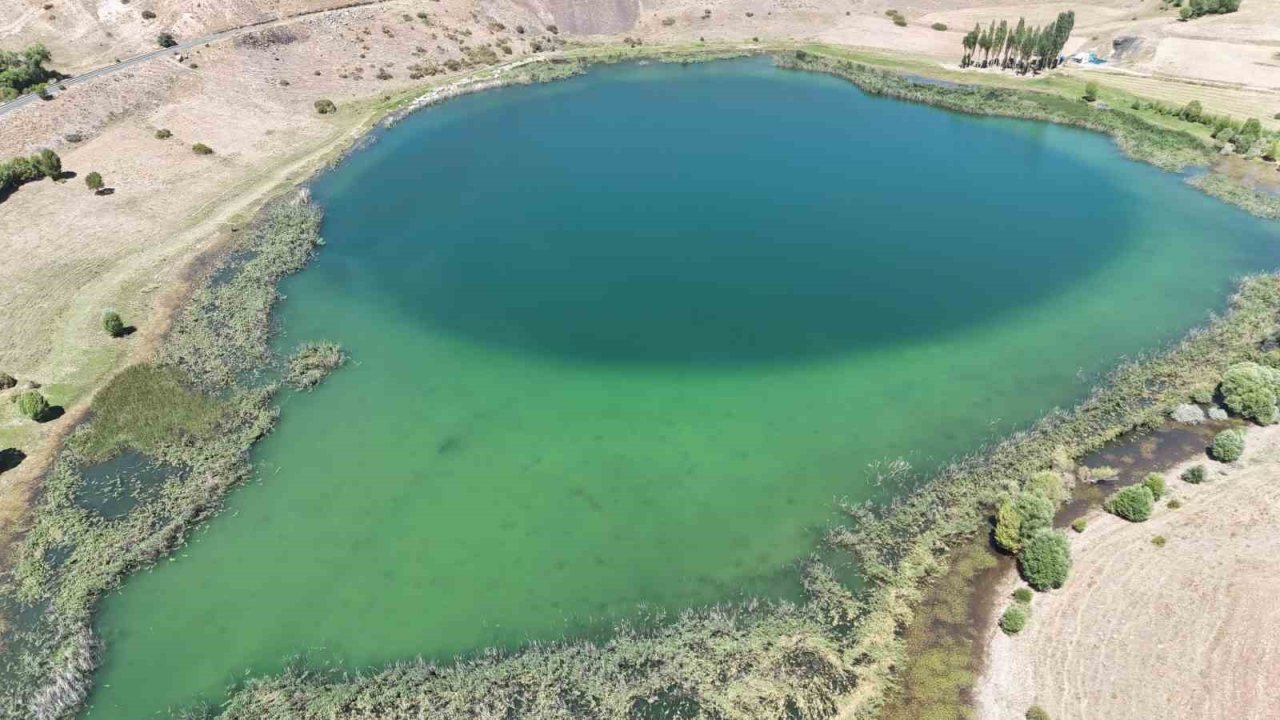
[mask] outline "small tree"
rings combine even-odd
[[[162,48],[168,48],[176,46],[177,42],[172,34],[167,32],[163,32],[157,35],[157,43]]]
[[[1240,458],[1244,450],[1245,440],[1243,431],[1236,429],[1230,429],[1219,432],[1215,437],[1210,448],[1210,456],[1221,462],[1234,462]]]
[[[1024,545],[1018,559],[1019,570],[1029,585],[1037,590],[1042,591],[1061,587],[1065,582],[1070,571],[1071,563],[1069,543],[1065,535],[1060,532],[1045,530],[1032,536]]]
[[[19,411],[25,416],[36,421],[40,421],[48,412],[50,407],[47,401],[42,394],[35,390],[28,390],[19,395],[16,400]]]
[[[104,186],[104,182],[100,173],[93,171],[88,174],[85,179],[86,186],[92,191],[97,192],[101,190]]]
[[[317,113],[322,114],[330,114],[336,112],[337,109],[335,104],[330,99],[319,99],[314,102],[314,106]]]
[[[1159,473],[1150,473],[1144,477],[1143,485],[1151,491],[1154,500],[1159,500],[1164,495],[1166,484],[1164,476]]]
[[[31,158],[32,163],[35,169],[41,175],[56,180],[61,176],[62,170],[62,166],[60,158],[55,152],[49,149],[44,149]]]
[[[112,337],[117,338],[123,336],[125,331],[125,326],[119,314],[114,311],[107,311],[103,314],[102,321],[104,330]]]
[[[1083,99],[1089,102],[1093,102],[1097,100],[1098,87],[1097,83],[1093,81],[1088,81],[1085,86]]]
[[[1151,490],[1146,485],[1136,485],[1121,489],[1110,496],[1104,503],[1104,507],[1107,511],[1131,522],[1143,522],[1150,518],[1152,511],[1154,500]]]

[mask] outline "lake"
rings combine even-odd
[[[359,668],[419,655],[436,658],[570,635],[599,635],[616,621],[752,596],[797,597],[798,565],[838,515],[836,503],[890,495],[874,478],[885,462],[902,457],[920,474],[1082,396],[1093,381],[1128,355],[1161,347],[1224,308],[1236,278],[1280,262],[1278,228],[1197,193],[1178,177],[1126,159],[1103,135],[1031,122],[971,117],[867,95],[834,77],[785,71],[752,59],[693,65],[625,65],[600,68],[567,81],[467,96],[409,117],[314,183],[328,243],[313,266],[283,285],[281,349],[320,338],[342,343],[353,359],[312,394],[285,393],[279,429],[254,451],[260,479],[232,494],[226,511],[177,556],[105,600],[98,624],[107,648],[87,718],[133,720],[200,701],[217,702],[244,674],[277,672],[296,654]]]

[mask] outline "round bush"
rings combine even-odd
[[[1108,511],[1131,522],[1142,522],[1150,518],[1152,511],[1154,500],[1151,490],[1145,485],[1137,485],[1124,488],[1111,495],[1104,503],[1104,508]]]
[[[330,114],[336,112],[337,109],[335,104],[330,99],[319,99],[314,102],[314,107],[317,113],[322,114]]]
[[[1207,472],[1205,466],[1201,465],[1195,465],[1184,471],[1180,476],[1183,481],[1193,484],[1199,484],[1203,482],[1207,479]]]
[[[999,621],[999,625],[1002,631],[1009,635],[1016,634],[1025,628],[1029,617],[1029,613],[1025,604],[1018,603],[1007,608],[1002,615]]]
[[[1220,387],[1225,406],[1238,415],[1264,423],[1270,423],[1275,421],[1277,398],[1280,391],[1280,371],[1252,362],[1244,362],[1230,366],[1223,376]]]
[[[1012,595],[1015,600],[1021,603],[1029,603],[1032,601],[1033,595],[1031,590],[1025,587],[1017,588]]]
[[[1159,500],[1164,494],[1166,485],[1164,476],[1159,473],[1149,473],[1144,479],[1142,484],[1150,490],[1154,500]]]
[[[120,337],[124,334],[125,326],[119,314],[114,311],[108,311],[103,314],[102,321],[104,330],[112,337]]]
[[[1026,541],[1020,554],[1018,563],[1020,572],[1029,585],[1035,589],[1042,591],[1061,587],[1065,582],[1071,567],[1069,543],[1065,535],[1059,532],[1045,530],[1034,535]]]
[[[1210,456],[1221,462],[1234,462],[1241,457],[1245,443],[1243,430],[1235,429],[1221,431],[1216,435],[1210,448]]]
[[[38,421],[46,415],[50,408],[48,401],[37,391],[33,390],[29,390],[20,394],[16,399],[17,405],[20,412],[25,416],[33,420]]]
[[[1025,716],[1026,720],[1051,720],[1051,718],[1047,711],[1037,705],[1032,705],[1026,712]]]

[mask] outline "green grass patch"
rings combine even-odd
[[[93,418],[82,438],[82,449],[88,459],[100,459],[108,457],[126,448],[131,448],[150,454],[158,454],[165,444],[194,444],[211,431],[225,413],[225,408],[215,399],[184,387],[177,371],[172,368],[141,364],[127,368],[113,378],[95,397],[91,406]]]

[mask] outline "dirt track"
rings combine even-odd
[[[1035,597],[1031,622],[1019,636],[1009,638],[994,627],[989,635],[987,668],[977,687],[978,720],[1020,720],[1030,705],[1039,704],[1056,720],[1109,720],[1153,718],[1164,720],[1261,720],[1280,717],[1280,470],[1280,427],[1253,428],[1243,460],[1233,467],[1196,459],[1168,471],[1170,494],[1184,505],[1170,510],[1162,500],[1150,521],[1134,524],[1100,512],[1088,516],[1088,530],[1073,538],[1074,569],[1064,589]],[[1196,486],[1176,479],[1182,469],[1200,461],[1210,468],[1211,482]],[[1002,599],[1018,585],[1015,577],[1005,578]],[[1162,548],[1150,542],[1156,535],[1168,539]]]

